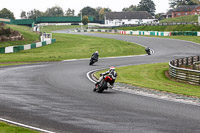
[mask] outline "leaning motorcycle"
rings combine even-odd
[[[151,53],[150,49],[145,49],[146,53],[149,55],[151,55]]]
[[[94,63],[98,61],[98,59],[96,59],[93,57],[91,57],[89,65],[93,65]]]
[[[108,75],[104,76],[103,77],[103,78],[99,83],[95,84],[94,92],[95,91],[99,93],[102,93],[103,91],[108,89],[108,84],[109,84],[114,80]]]

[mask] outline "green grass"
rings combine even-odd
[[[40,35],[38,33],[34,32],[32,32],[30,27],[24,26],[10,25],[6,25],[6,28],[10,28],[14,30],[18,31],[23,35],[25,39],[21,41],[14,41],[0,42],[0,47],[5,47],[9,46],[22,45],[28,44],[40,41]]]
[[[144,47],[128,42],[111,39],[100,38],[96,37],[92,37],[79,35],[61,34],[54,34],[53,37],[57,39],[56,43],[42,47],[29,50],[21,51],[17,53],[3,54],[0,55],[0,62],[23,62],[44,61],[58,61],[70,59],[90,58],[91,54],[97,50],[99,51],[100,57],[118,56],[133,55],[145,54]]]
[[[168,64],[169,63],[157,63],[155,64],[138,65],[132,66],[120,67],[116,68],[117,74],[118,72],[118,78],[117,76],[116,82],[124,83],[136,86],[153,89],[161,91],[163,91],[178,94],[183,94],[183,95],[199,97],[200,99],[200,86],[198,86],[182,83],[173,81],[169,79],[165,76],[165,71],[167,71],[169,67]],[[96,73],[95,75],[99,76],[98,75],[107,70],[103,70]]]
[[[14,125],[9,124],[2,122],[0,122],[0,133],[38,133],[38,131],[34,131],[26,128],[18,127]]]
[[[123,27],[117,28],[115,29],[124,30],[129,30],[138,31],[136,30],[145,31],[200,31],[200,26],[188,24],[189,25],[177,25],[161,26],[145,26],[129,27]]]
[[[137,31],[135,30],[146,31],[200,31],[200,26],[196,25],[186,24],[188,25],[176,25],[160,26],[145,26],[129,27],[123,27],[117,28],[115,29],[126,30],[133,30]],[[190,16],[185,16],[173,18],[165,19],[159,22],[162,23],[169,23],[176,22],[174,23],[187,22],[193,22],[198,23],[198,15],[188,15]]]
[[[82,27],[79,25],[60,25],[56,26],[45,26],[41,27],[40,31],[41,29],[41,32],[46,32],[47,33],[58,30],[69,29],[73,29],[80,28]],[[86,26],[81,26],[83,27],[88,27]]]
[[[174,18],[170,18],[166,19],[160,21],[160,23],[164,23],[177,22],[177,23],[180,22],[191,22],[198,23],[198,15],[190,15],[186,16],[183,16]]]

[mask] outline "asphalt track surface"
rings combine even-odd
[[[85,35],[111,38],[133,42],[150,47],[155,50],[155,54],[150,56],[139,56],[119,58],[111,58],[101,59],[93,66],[88,66],[89,60],[83,60],[67,61],[63,62],[32,65],[28,65],[11,67],[1,67],[0,72],[0,117],[6,119],[43,129],[54,132],[69,133],[200,133],[200,108],[199,106],[175,102],[137,95],[129,94],[113,90],[108,90],[101,94],[93,92],[94,84],[87,78],[86,73],[91,70],[105,68],[112,66],[132,65],[152,63],[163,62],[167,62],[173,59],[194,55],[199,55],[200,47],[199,45],[189,42],[174,40],[156,38],[132,36],[88,33],[84,33]],[[65,33],[68,31],[58,31]]]

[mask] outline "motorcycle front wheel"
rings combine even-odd
[[[98,86],[96,90],[98,93],[102,93],[107,87],[107,85],[106,81],[102,80],[97,86]]]
[[[93,65],[94,63],[94,61],[92,59],[89,64],[89,65]]]

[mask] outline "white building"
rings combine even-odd
[[[198,16],[198,23],[200,26],[200,16]]]
[[[148,12],[144,11],[136,11],[132,12],[109,12],[105,14],[105,25],[108,26],[118,26],[132,24],[138,24],[151,23],[155,23],[156,19],[153,18]]]

